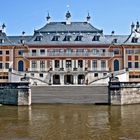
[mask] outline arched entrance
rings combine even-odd
[[[24,63],[21,59],[18,63],[18,71],[24,71]]]
[[[64,78],[64,83],[67,84],[73,84],[73,75],[65,75]]]
[[[85,75],[81,74],[79,75],[78,76],[78,84],[84,84],[85,82]]]
[[[119,60],[115,59],[117,60],[114,60],[114,71],[119,71]]]
[[[60,84],[60,75],[53,75],[53,84]]]

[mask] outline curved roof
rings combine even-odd
[[[36,32],[48,32],[52,33],[53,31],[53,33],[60,32],[82,32],[97,33],[102,33],[103,31],[98,29],[94,27],[89,23],[85,22],[71,22],[71,24],[66,24],[66,22],[51,22],[45,25],[45,26],[40,29],[35,31]]]

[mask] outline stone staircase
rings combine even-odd
[[[108,87],[106,86],[33,86],[31,87],[32,95],[32,103],[73,103],[78,104],[82,103],[89,104],[107,104],[108,102]]]

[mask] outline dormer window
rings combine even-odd
[[[22,50],[18,50],[18,55],[23,55],[24,51],[25,50],[20,49]]]
[[[84,36],[77,36],[75,40],[76,41],[82,41],[82,37]]]
[[[4,43],[4,39],[0,39],[0,44]]]
[[[117,43],[117,39],[115,39],[117,38],[113,39],[112,43]]]
[[[35,40],[33,41],[41,41],[43,37],[44,36],[36,36]]]
[[[59,41],[59,37],[61,36],[54,36],[52,39],[52,41]]]
[[[24,44],[25,42],[24,38],[23,40],[22,38],[20,41],[21,44]]]
[[[99,41],[100,37],[99,35],[95,35],[92,40],[93,41]]]
[[[62,41],[70,41],[71,40],[71,36],[65,36],[64,40]]]
[[[138,42],[138,38],[133,37],[131,41],[133,43],[137,43]]]

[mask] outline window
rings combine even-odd
[[[128,68],[132,68],[132,62],[128,62]]]
[[[72,61],[70,60],[66,60],[66,68],[71,68],[72,66]]]
[[[32,68],[37,68],[37,61],[32,61]]]
[[[36,50],[32,50],[32,56],[36,56]]]
[[[45,50],[43,49],[41,49],[40,52],[41,55],[45,55]]]
[[[133,50],[132,49],[128,49],[126,53],[129,54],[133,54]]]
[[[59,37],[61,36],[54,36],[52,39],[52,41],[59,41]]]
[[[43,77],[43,73],[40,73],[39,76],[42,77]]]
[[[0,69],[4,68],[3,67],[3,63],[0,63]]]
[[[65,36],[64,40],[62,41],[70,41],[71,40],[71,36]]]
[[[41,69],[45,68],[45,61],[40,61],[40,68],[43,68]]]
[[[135,56],[135,60],[137,60],[138,62],[139,57],[137,56]]]
[[[93,41],[99,41],[100,36],[94,36],[92,40]]]
[[[139,50],[137,49],[135,49],[134,52],[134,54],[139,54]]]
[[[99,51],[97,49],[93,49],[92,52],[95,56]]]
[[[133,37],[131,41],[133,43],[137,43],[138,42],[138,38]]]
[[[139,63],[137,62],[135,62],[135,68],[139,68]]]
[[[81,68],[83,67],[83,60],[78,60],[78,67]]]
[[[59,60],[55,60],[55,68],[59,68],[60,65]]]
[[[101,49],[100,51],[102,55],[105,55],[106,50],[105,49]]]
[[[94,77],[98,77],[98,73],[94,73]]]
[[[9,50],[7,50],[6,53],[6,55],[9,55]]]
[[[34,77],[34,73],[31,73],[31,76]]]
[[[113,39],[112,43],[117,43],[117,39],[115,39],[117,38]]]
[[[8,79],[8,76],[7,76],[3,75],[5,76],[0,76],[0,79]]]
[[[76,52],[77,55],[83,55],[85,50],[83,49],[77,49]]]
[[[73,50],[69,48],[69,49],[66,50],[66,54],[69,55],[73,52]]]
[[[36,36],[35,40],[33,41],[41,41],[43,38],[43,36],[39,35],[41,36]]]
[[[23,55],[24,51],[25,50],[19,50],[18,53],[18,55]]]
[[[63,55],[64,53],[64,49],[60,49],[59,52],[59,54]]]
[[[20,41],[21,44],[24,44],[25,42],[24,38],[23,40],[22,38]]]
[[[0,51],[0,55],[4,54],[2,53],[4,52]]]
[[[76,41],[82,41],[82,37],[84,36],[77,36],[75,40]]]
[[[119,49],[117,48],[115,49],[114,50],[114,54],[116,55],[120,53]]]
[[[92,62],[92,66],[95,70],[97,67],[97,60],[93,60]]]
[[[0,39],[0,44],[4,43],[4,39]]]
[[[103,76],[107,76],[107,73],[103,73]]]
[[[101,60],[101,68],[106,68],[106,61],[105,60]]]
[[[132,60],[132,58],[129,54],[128,59],[128,60]]]
[[[140,78],[140,75],[129,75],[129,78]]]
[[[9,63],[5,63],[5,68],[8,69],[9,69]]]

